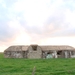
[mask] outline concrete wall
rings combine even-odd
[[[75,51],[69,50],[62,50],[60,51],[45,51],[42,53],[43,57],[44,58],[48,58],[46,57],[50,58],[75,58]],[[51,54],[48,54],[49,53]],[[51,56],[52,57],[50,57],[50,56]]]
[[[53,51],[49,50],[51,51],[42,51],[42,58],[57,58],[57,51]]]
[[[4,53],[5,58],[23,58],[23,56],[22,52],[18,51],[8,51]]]
[[[23,58],[27,58],[28,51],[23,51]]]
[[[36,50],[33,50],[32,46],[30,46],[28,51],[27,58],[33,59],[37,59],[42,58],[42,51],[40,47],[38,45]]]
[[[75,51],[69,51],[70,58],[75,58]]]
[[[5,51],[4,54],[5,59],[6,58],[10,58],[11,54],[11,52],[9,51]]]

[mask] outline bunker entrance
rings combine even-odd
[[[60,58],[62,57],[62,51],[57,51],[57,55],[59,59]]]

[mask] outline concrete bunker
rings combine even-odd
[[[59,46],[55,46],[47,45],[49,46],[42,45],[44,46],[33,44],[35,45],[24,45],[18,46],[20,45],[16,46],[11,46],[4,51],[4,54],[5,58],[25,58],[34,59],[38,59],[43,58],[44,59],[49,58],[47,59],[52,58],[75,58],[75,48],[74,48],[70,46],[62,46],[64,45]]]

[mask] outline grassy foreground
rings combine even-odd
[[[75,75],[75,59],[18,59],[4,58],[2,53],[1,55],[0,53],[0,75],[32,75],[33,68],[35,65],[36,69],[35,75]]]

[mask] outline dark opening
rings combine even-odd
[[[58,51],[57,54],[57,55],[61,55],[62,53],[62,51]]]
[[[50,54],[50,52],[46,53],[49,54]]]
[[[38,50],[37,49],[37,46],[39,45],[31,45],[34,51]]]
[[[49,52],[46,54],[51,54],[53,52]]]

